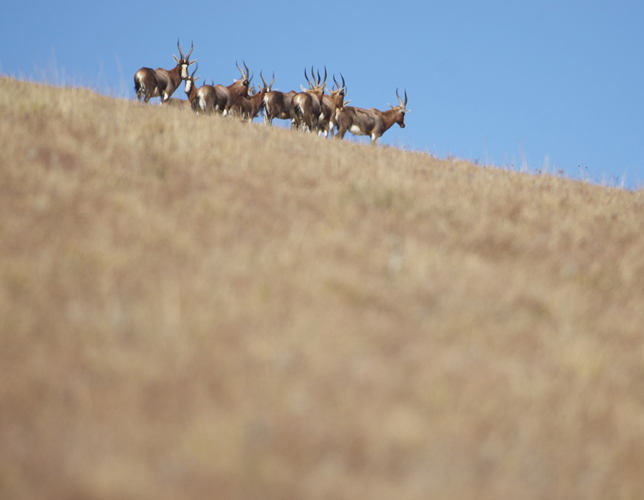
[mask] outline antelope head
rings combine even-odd
[[[409,112],[411,110],[406,109],[407,99],[406,89],[404,93],[405,98],[404,103],[398,93],[398,89],[396,89],[396,95],[399,101],[399,106],[393,106],[388,104],[392,109],[397,111],[400,113],[400,117],[395,121],[400,125],[401,129],[405,127],[404,118],[405,113]]]
[[[266,81],[265,80],[262,75],[262,73],[260,70],[260,76],[264,85],[263,89],[264,93],[270,92],[272,89],[272,84],[273,86],[275,80],[275,76],[273,72],[273,78],[270,84],[267,85]]]
[[[188,61],[193,50],[193,44],[191,41],[191,48],[187,56],[184,56],[178,39],[177,43],[181,58],[177,58],[177,56],[173,54],[174,59],[177,65],[181,67],[181,78],[185,80],[188,76],[188,66],[192,65],[192,64],[196,63],[196,60],[192,61]]]
[[[243,63],[246,70],[246,71],[239,67],[238,63],[236,61],[236,65],[240,72],[241,72],[242,76],[239,80],[234,80],[234,82],[242,82],[242,85],[249,86],[252,79],[252,75],[249,79],[249,70],[244,61]]]
[[[234,83],[238,83],[242,86],[246,88],[246,91],[241,95],[248,95],[248,89],[252,80],[252,74],[249,79],[249,70],[247,66],[243,60],[243,64],[246,71],[239,67],[238,63],[236,61],[236,66],[240,71],[243,76],[239,79],[234,81]]]
[[[337,109],[342,109],[346,103],[343,101],[347,91],[345,81],[343,76],[341,73],[342,82],[342,86],[340,86],[336,79],[334,74],[333,77],[334,83],[337,88],[329,91],[329,96]]]
[[[320,81],[321,79],[319,69],[317,73],[317,80],[316,80],[313,68],[312,66],[311,71],[313,82],[310,81],[305,68],[305,78],[309,84],[309,89],[305,89],[302,85],[301,87],[303,91],[315,94],[321,100],[324,90],[326,86],[327,72],[325,67],[325,73],[324,80]]]
[[[195,79],[195,75],[198,69],[198,64],[197,64],[193,73],[185,78],[185,93],[189,96],[192,89],[192,88],[195,84],[195,82],[201,77],[197,76]]]

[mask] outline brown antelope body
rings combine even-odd
[[[184,57],[180,44],[178,39],[177,45],[181,56],[180,60],[175,54],[173,56],[177,64],[175,68],[168,70],[161,68],[154,69],[144,67],[137,71],[134,77],[135,91],[140,103],[143,97],[145,104],[149,102],[150,98],[161,97],[161,103],[166,102],[179,86],[182,80],[188,76],[188,67],[197,61],[188,61],[193,49],[192,43],[189,53]]]
[[[394,123],[398,123],[401,128],[405,128],[404,115],[411,110],[406,109],[407,99],[407,95],[405,90],[405,99],[404,103],[398,94],[398,90],[396,92],[400,105],[394,106],[389,105],[392,109],[385,111],[380,111],[374,108],[368,109],[357,108],[348,106],[337,113],[338,138],[343,139],[347,131],[355,135],[365,135],[370,136],[372,145],[376,145],[377,141]]]
[[[289,120],[291,119],[290,108],[291,102],[296,93],[294,90],[287,93],[284,93],[276,90],[272,91],[270,87],[263,100],[265,117],[265,124],[272,126],[273,119]]]
[[[320,114],[322,97],[324,94],[327,74],[325,68],[325,74],[324,81],[320,82],[321,78],[318,70],[318,78],[316,79],[312,69],[312,74],[313,82],[310,81],[305,70],[305,77],[309,85],[309,89],[305,89],[302,85],[302,92],[295,94],[292,99],[290,106],[291,124],[291,129],[297,129],[306,130],[310,132],[317,130]]]
[[[258,92],[248,96],[239,96],[237,100],[232,106],[230,111],[233,116],[237,116],[246,121],[251,122],[258,115],[262,108],[264,98],[269,89],[275,81],[275,77],[273,73],[273,79],[268,86],[260,70],[260,76],[263,83],[263,87],[258,86]]]
[[[351,101],[344,102],[344,98],[346,94],[346,87],[344,78],[341,73],[343,83],[341,87],[333,76],[334,82],[337,88],[334,90],[330,90],[328,95],[325,94],[322,96],[321,109],[318,126],[319,134],[325,137],[329,134],[333,137],[335,124],[336,110],[342,110],[345,104]]]
[[[242,78],[236,80],[229,86],[224,86],[220,84],[214,86],[210,85],[203,85],[197,92],[197,110],[209,114],[213,112],[218,112],[227,115],[230,109],[240,96],[247,96],[251,78],[249,80],[249,71],[244,61],[245,72],[236,64],[242,74]]]

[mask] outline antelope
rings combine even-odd
[[[153,69],[144,67],[137,71],[134,77],[136,95],[140,103],[143,96],[146,104],[152,97],[161,97],[161,102],[165,103],[179,86],[182,80],[188,76],[188,67],[197,61],[188,61],[193,50],[193,43],[187,56],[184,56],[178,39],[177,45],[181,56],[180,60],[173,54],[177,66],[169,71],[162,68]]]
[[[240,118],[244,121],[248,121],[248,118],[252,111],[251,106],[252,108],[251,100],[256,94],[255,90],[252,85],[249,89],[248,96],[244,96],[240,95],[235,102],[231,107],[228,114],[231,116]]]
[[[195,69],[191,75],[185,79],[185,85],[184,90],[188,98],[188,102],[190,103],[192,109],[195,110],[196,106],[196,102],[197,90],[195,82],[200,78],[199,76],[195,78],[194,74],[195,75],[199,65],[196,65]]]
[[[248,97],[243,96],[239,96],[237,100],[230,110],[231,114],[238,116],[247,121],[252,122],[262,108],[264,104],[263,100],[268,90],[273,84],[275,80],[275,76],[273,73],[273,79],[268,86],[260,70],[260,76],[264,86],[262,87],[258,85],[258,92]]]
[[[248,78],[250,72],[244,61],[245,72],[236,64],[242,74],[242,78],[236,80],[229,86],[224,86],[220,84],[214,86],[210,85],[203,85],[197,92],[197,105],[198,109],[206,113],[221,112],[225,117],[232,106],[240,96],[248,96],[248,90],[252,77]]]
[[[190,106],[193,110],[195,107],[197,91],[195,83],[200,77],[195,77],[198,67],[198,63],[192,74],[185,79],[185,85],[184,90],[188,98],[187,100],[180,99],[174,98],[170,98],[166,101],[166,105],[169,105],[175,107],[179,107]]]
[[[378,140],[394,123],[398,123],[401,128],[405,128],[404,115],[411,110],[406,109],[407,99],[406,89],[405,92],[405,101],[403,102],[398,93],[398,89],[396,89],[396,94],[400,105],[395,107],[389,104],[391,110],[381,111],[374,108],[369,109],[365,109],[353,107],[344,107],[344,109],[336,113],[338,132],[336,138],[343,139],[347,131],[355,135],[366,135],[370,136],[372,145],[376,145]]]
[[[320,106],[326,83],[327,74],[325,69],[325,74],[324,81],[320,82],[320,75],[318,70],[318,79],[316,81],[312,66],[312,74],[313,82],[310,81],[305,70],[305,78],[309,84],[309,90],[301,86],[302,92],[295,94],[292,99],[290,106],[291,123],[291,129],[304,129],[310,132],[318,128],[318,121],[320,113]]]
[[[343,83],[341,87],[333,75],[333,78],[336,88],[335,90],[329,90],[329,95],[324,94],[322,98],[321,109],[318,128],[320,135],[326,137],[329,133],[333,138],[335,124],[336,110],[340,111],[349,101],[344,101],[346,90],[345,81],[341,73]]]
[[[265,114],[265,124],[272,126],[272,122],[274,118],[285,120],[290,119],[290,107],[291,101],[296,92],[294,90],[287,93],[284,93],[277,90],[273,91],[271,82],[263,99],[264,112]]]

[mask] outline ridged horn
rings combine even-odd
[[[177,44],[179,52],[180,52],[181,59],[184,59],[184,56],[180,45],[179,38],[178,39]]]

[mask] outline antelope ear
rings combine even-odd
[[[404,114],[405,113],[411,112],[410,111],[412,110],[406,109],[400,111]]]
[[[195,64],[197,61],[198,60],[193,60],[195,61],[190,61],[188,64],[188,66]]]
[[[173,54],[173,55],[175,62],[179,63],[180,62],[180,58],[179,60],[176,55]]]
[[[344,102],[344,106],[345,106],[351,102],[351,100],[346,101]]]
[[[301,84],[301,90],[304,92],[306,92],[307,88],[306,90]]]
[[[196,76],[198,77],[194,78],[193,82],[194,80],[196,82],[198,79],[199,81],[200,76]]]

